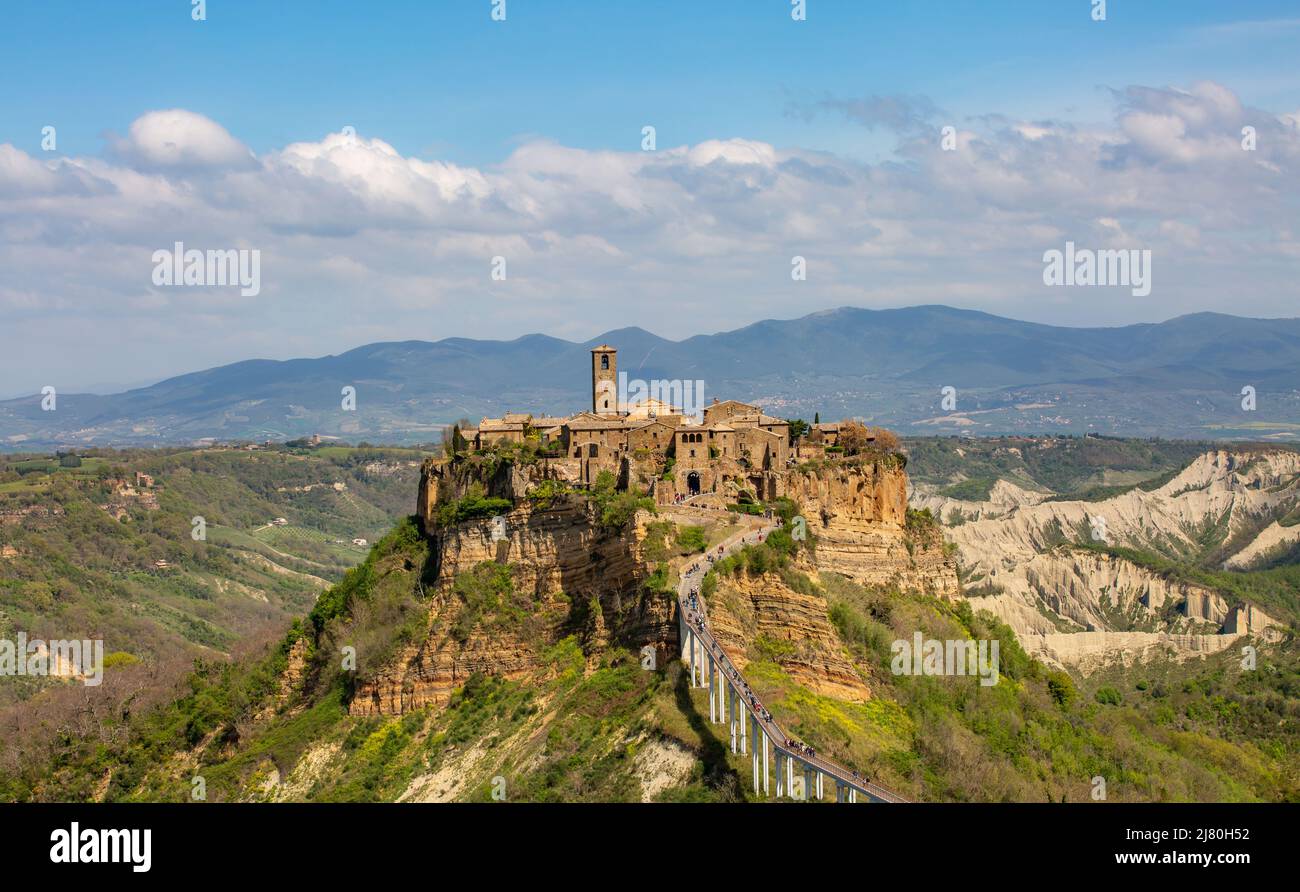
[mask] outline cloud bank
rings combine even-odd
[[[534,329],[577,339],[632,323],[675,337],[846,304],[873,306],[943,303],[1064,324],[1114,324],[1209,310],[1264,316],[1296,315],[1296,265],[1300,250],[1300,112],[1249,109],[1225,86],[1203,82],[1183,89],[1134,86],[1113,93],[1115,115],[1107,122],[1019,121],[995,115],[953,121],[923,97],[830,97],[802,111],[897,133],[895,159],[872,165],[822,152],[732,137],[641,153],[579,149],[537,139],[523,143],[499,164],[479,168],[403,155],[377,136],[345,130],[257,155],[217,122],[182,108],[144,113],[98,157],[49,157],[0,143],[0,368],[10,392],[71,376],[77,381],[133,380],[250,356],[316,355],[379,339],[515,336]],[[1042,284],[1042,255],[1068,241],[1091,247],[1152,250],[1153,292],[1139,300],[1123,289],[1050,289]],[[195,249],[256,249],[261,255],[262,292],[249,298],[230,288],[160,288],[152,285],[150,256],[180,241]],[[807,281],[790,278],[794,256],[806,258]],[[505,258],[505,281],[492,279],[496,257]],[[1253,128],[1254,150],[1242,148],[1246,127]]]

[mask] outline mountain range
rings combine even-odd
[[[457,339],[372,343],[338,355],[287,360],[250,360],[182,375],[118,394],[59,394],[55,411],[43,411],[39,395],[0,402],[0,449],[36,448],[282,439],[315,433],[357,441],[405,443],[436,440],[446,423],[514,410],[558,415],[590,407],[589,348],[605,342],[619,349],[619,370],[640,379],[702,379],[706,396],[760,402],[770,414],[828,420],[852,415],[908,433],[1096,433],[1137,436],[1293,439],[1300,430],[1300,319],[1257,319],[1201,312],[1162,322],[1106,328],[1072,328],[1018,321],[975,311],[933,305],[884,310],[844,307],[789,320],[765,320],[735,330],[672,341],[638,328],[614,329],[580,344],[535,333],[508,341]],[[356,411],[344,411],[342,390],[356,388]],[[953,387],[954,407],[943,402],[946,387]]]

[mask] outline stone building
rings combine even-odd
[[[837,445],[840,426],[839,423],[816,423],[811,426],[808,439],[812,443],[828,447],[832,447]]]
[[[666,504],[679,496],[715,493],[731,501],[744,490],[763,500],[779,496],[781,474],[796,460],[787,420],[764,414],[761,407],[735,400],[715,400],[703,410],[702,420],[686,415],[680,407],[651,397],[622,405],[618,385],[617,349],[603,344],[591,349],[592,410],[560,418],[511,412],[499,418],[483,418],[476,427],[461,431],[473,449],[482,450],[503,443],[536,443],[558,478],[590,485],[603,470],[613,473],[622,485],[632,480],[652,490],[656,500]]]

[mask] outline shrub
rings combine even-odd
[[[1106,705],[1119,706],[1122,702],[1122,698],[1118,690],[1113,687],[1106,686],[1097,690],[1094,696],[1097,702]]]
[[[483,487],[477,483],[469,485],[464,497],[442,504],[438,510],[438,522],[440,526],[450,526],[472,518],[492,516],[506,512],[513,508],[513,503],[508,499],[486,496]]]
[[[1077,692],[1072,679],[1068,674],[1062,671],[1055,671],[1048,674],[1047,683],[1049,693],[1054,701],[1063,708],[1067,707],[1075,700]]]
[[[598,509],[600,525],[610,531],[616,531],[624,528],[638,510],[646,510],[652,513],[656,512],[654,500],[632,490],[617,491],[617,480],[612,472],[606,470],[599,473],[590,493],[590,498]]]
[[[643,585],[646,590],[655,594],[673,594],[675,587],[675,578],[671,575],[667,564],[660,564],[646,579]]]
[[[759,659],[774,662],[779,662],[794,655],[796,649],[793,642],[782,639],[775,639],[761,633],[754,638],[751,649]]]
[[[689,554],[703,552],[707,545],[704,527],[700,526],[685,526],[677,528],[676,545],[683,554]]]
[[[550,507],[557,499],[573,490],[562,481],[551,479],[546,479],[531,489],[527,494],[527,498],[535,507],[543,509]]]
[[[704,578],[701,584],[700,594],[705,601],[709,600],[716,591],[718,583],[718,577],[715,571],[710,571]]]
[[[478,564],[468,572],[459,574],[453,584],[453,591],[462,601],[463,605],[451,627],[450,634],[456,640],[464,644],[482,619],[502,613],[514,613],[522,606],[513,602],[515,594],[510,566],[486,561]]]

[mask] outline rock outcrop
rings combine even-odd
[[[1086,676],[1104,667],[1119,665],[1130,667],[1156,659],[1185,660],[1224,651],[1238,639],[1236,635],[1197,635],[1144,632],[1121,632],[1091,631],[1075,633],[1061,633],[1021,638],[1037,656],[1049,664],[1069,666]]]
[[[633,650],[650,643],[666,655],[677,641],[671,593],[649,591],[643,584],[653,569],[644,558],[646,515],[639,515],[622,530],[602,528],[594,508],[583,494],[563,492],[542,502],[531,498],[543,481],[556,479],[543,464],[476,469],[429,463],[422,475],[418,507],[430,544],[431,566],[426,571],[425,597],[430,605],[427,636],[403,648],[381,672],[359,685],[350,707],[352,714],[398,714],[427,705],[445,705],[456,688],[477,672],[512,678],[540,676],[547,671],[544,651],[564,635],[577,635],[588,654],[596,654],[615,643]],[[462,641],[453,634],[453,625],[463,605],[453,589],[457,577],[485,563],[509,566],[513,591],[527,602],[527,621],[501,627],[480,625]],[[495,517],[482,517],[446,526],[437,522],[437,506],[464,496],[472,484],[482,485],[487,496],[512,499],[516,506]]]
[[[1150,491],[1137,488],[1103,501],[1027,501],[1017,505],[1004,503],[973,512],[966,503],[949,504],[931,497],[923,501],[945,517],[960,509],[964,517],[982,517],[947,529],[968,572],[968,590],[982,593],[975,605],[995,613],[1015,630],[1027,649],[1051,663],[1084,668],[1164,653],[1181,660],[1222,649],[1243,633],[1260,634],[1272,621],[1248,605],[1232,605],[1209,588],[1172,580],[1121,557],[1069,547],[1066,542],[1096,542],[1165,554],[1198,554],[1208,530],[1220,529],[1224,542],[1245,539],[1261,518],[1300,501],[1300,454],[1279,450],[1243,453],[1212,451],[1200,456],[1172,480]],[[1238,553],[1248,558],[1276,543],[1273,538],[1255,550],[1248,544]],[[1239,621],[1229,622],[1238,607],[1245,611]]]
[[[809,533],[816,537],[816,563],[819,570],[836,572],[867,585],[894,584],[944,597],[956,597],[960,592],[955,561],[944,552],[941,535],[910,535],[907,526],[907,476],[901,462],[826,463],[786,475],[785,493],[799,504],[807,520]]]
[[[1266,560],[1271,556],[1293,546],[1300,541],[1300,525],[1284,526],[1275,521],[1257,535],[1244,547],[1225,561],[1224,568],[1232,570],[1247,569]]]
[[[715,637],[743,672],[757,641],[773,649],[766,656],[773,659],[799,683],[819,693],[850,701],[864,701],[870,697],[870,689],[848,658],[834,628],[827,618],[828,606],[821,594],[806,594],[794,591],[772,573],[759,579],[731,578],[722,584],[709,605],[711,629]]]
[[[573,488],[573,462],[543,460],[521,465],[478,460],[449,463],[431,460],[423,468],[416,508],[429,541],[430,565],[420,570],[428,615],[428,632],[359,684],[349,707],[354,714],[397,714],[427,705],[443,705],[475,671],[516,679],[546,675],[545,651],[564,635],[576,635],[591,659],[613,644],[635,650],[650,643],[666,657],[677,644],[673,594],[646,586],[654,567],[646,557],[646,525],[654,518],[642,513],[620,530],[604,528],[587,493]],[[944,551],[941,535],[908,527],[907,480],[902,461],[896,457],[870,461],[827,462],[783,474],[781,492],[798,503],[816,543],[815,568],[841,574],[864,584],[893,584],[951,598],[959,592],[955,563]],[[733,653],[743,654],[755,634],[797,645],[782,665],[813,690],[853,700],[867,699],[869,690],[845,656],[827,616],[826,601],[769,581],[740,588],[731,610],[719,613],[720,636],[732,635]],[[527,600],[530,619],[513,627],[479,623],[470,635],[452,635],[457,616],[464,607],[454,588],[457,578],[485,564],[509,567],[513,591]],[[501,515],[448,523],[445,509],[471,494],[510,501]]]

